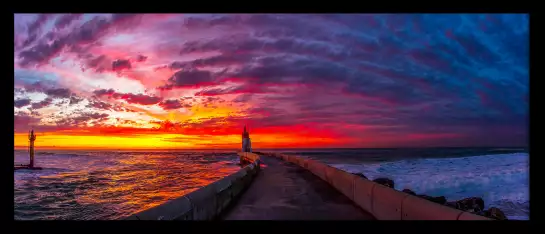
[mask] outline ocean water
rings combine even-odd
[[[36,165],[45,168],[39,171],[19,170],[14,172],[14,218],[20,220],[66,219],[71,220],[108,219],[119,219],[160,204],[195,190],[219,179],[239,169],[237,156],[232,150],[220,151],[203,151],[76,151],[39,151],[36,157]],[[418,193],[436,196],[444,196],[450,201],[474,196],[483,197],[486,209],[493,206],[500,208],[511,219],[529,219],[529,155],[527,149],[467,148],[424,149],[315,149],[311,150],[263,149],[258,151],[273,151],[293,154],[318,160],[348,172],[365,174],[368,178],[387,177],[395,180],[395,188],[399,190],[408,188]],[[24,151],[15,151],[15,164],[28,163],[28,153]]]
[[[36,166],[43,167],[43,170],[18,170],[14,172],[14,219],[19,220],[91,220],[95,219],[104,220],[119,219],[160,204],[188,193],[215,181],[239,169],[237,155],[233,152],[196,151],[192,152],[168,151],[147,152],[143,151],[136,152],[80,151],[50,151],[48,152],[38,152],[35,159]],[[15,151],[15,164],[28,164],[28,153],[24,151]]]
[[[500,208],[510,220],[529,220],[529,155],[527,150],[521,149],[372,149],[370,150],[355,150],[305,151],[301,152],[291,151],[290,153],[322,161],[334,167],[352,173],[362,173],[370,179],[385,177],[393,179],[397,190],[410,189],[419,194],[424,194],[432,196],[445,196],[449,202],[469,197],[481,197],[485,202],[485,209],[492,207]]]

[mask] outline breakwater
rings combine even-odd
[[[226,210],[231,203],[236,200],[247,187],[251,184],[253,179],[260,170],[260,159],[257,154],[247,153],[239,153],[240,161],[245,163],[245,166],[236,172],[217,181],[176,199],[171,200],[163,204],[137,213],[125,218],[127,220],[208,220],[215,219]]]
[[[342,213],[350,213],[345,219],[408,220],[493,220],[486,217],[439,204],[405,192],[398,191],[394,189],[314,160],[278,153],[254,153],[244,152],[238,154],[242,165],[247,164],[240,170],[226,177],[186,195],[163,204],[130,216],[127,220],[190,220],[235,219],[328,219]],[[304,193],[292,189],[308,186],[303,183],[313,181],[308,178],[301,180],[294,180],[285,174],[287,167],[298,168],[320,181],[324,181],[328,188],[322,186],[315,182]],[[252,184],[253,179],[261,169],[261,160],[269,161],[272,168],[265,168],[263,177],[268,183]],[[320,195],[336,193],[347,198],[347,202],[332,202],[336,200],[310,199]],[[322,191],[309,197],[308,191],[315,191],[316,186],[322,187]],[[250,194],[243,193],[246,189],[251,190]],[[284,161],[288,164],[280,164],[275,162]],[[269,186],[275,189],[268,192]],[[227,209],[232,203],[233,209]],[[289,206],[281,205],[288,202]],[[357,207],[362,211],[353,210]],[[296,166],[286,166],[291,163]],[[299,217],[305,214],[309,217]],[[268,157],[262,159],[260,155]],[[242,204],[238,204],[239,197]],[[288,182],[287,186],[283,181]]]
[[[275,157],[300,166],[308,170],[337,189],[361,208],[370,213],[378,220],[491,220],[489,218],[438,204],[416,196],[411,195],[365,179],[353,174],[338,169],[314,160],[278,153],[266,153],[267,156]]]
[[[295,164],[290,163],[274,157],[262,156],[261,158],[262,166],[261,171],[252,184],[222,216],[221,220],[376,220],[372,215],[357,206],[348,198],[325,181],[316,176],[306,169]]]

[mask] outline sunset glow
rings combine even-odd
[[[421,15],[417,14],[382,15],[295,15],[120,14],[16,14],[15,19],[14,80],[14,142],[17,149],[28,145],[27,132],[33,128],[37,133],[37,148],[172,148],[240,148],[243,125],[248,125],[253,148],[388,147],[452,146],[523,146],[527,144],[528,106],[528,16],[520,14]]]

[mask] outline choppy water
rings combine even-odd
[[[27,220],[38,219],[118,219],[160,204],[185,194],[219,179],[239,169],[237,155],[230,152],[216,152],[204,151],[184,152],[178,151],[164,152],[118,152],[96,151],[92,152],[74,151],[38,152],[36,165],[45,168],[40,171],[19,170],[14,173],[15,211],[15,219]],[[500,208],[511,219],[529,219],[529,155],[525,149],[467,149],[363,149],[343,150],[339,149],[319,150],[285,150],[279,149],[274,151],[290,153],[319,160],[346,171],[364,173],[368,178],[387,177],[394,180],[396,189],[408,188],[420,194],[436,196],[445,196],[450,201],[474,196],[483,197],[486,208],[493,206]],[[23,151],[15,151],[15,164],[28,163],[28,154]]]
[[[401,190],[407,187],[419,194],[425,194],[433,196],[445,196],[450,202],[468,197],[482,197],[485,202],[485,209],[492,207],[499,207],[509,219],[524,220],[529,219],[529,153],[523,152],[511,153],[511,150],[503,149],[499,152],[488,149],[436,150],[423,149],[401,150],[397,149],[385,150],[373,150],[340,151],[318,152],[291,152],[296,154],[322,161],[337,168],[353,173],[362,173],[370,179],[381,177],[386,177],[394,180],[396,189]],[[473,156],[463,156],[468,154]]]
[[[204,151],[200,152],[115,152],[97,151],[93,152],[73,151],[57,152],[39,152],[36,157],[36,166],[43,167],[43,170],[19,170],[14,172],[14,218],[20,220],[65,219],[71,220],[108,219],[118,219],[148,208],[155,206],[204,186],[221,178],[239,169],[236,153]],[[24,151],[15,151],[15,164],[28,164],[28,154]]]

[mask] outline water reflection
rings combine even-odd
[[[37,166],[44,167],[42,171],[21,170],[14,173],[15,179],[14,197],[15,207],[15,219],[118,219],[163,203],[188,193],[215,181],[239,169],[237,156],[233,153],[224,152],[107,152],[46,152],[36,156]],[[24,152],[15,152],[15,163],[25,163],[28,157]]]

